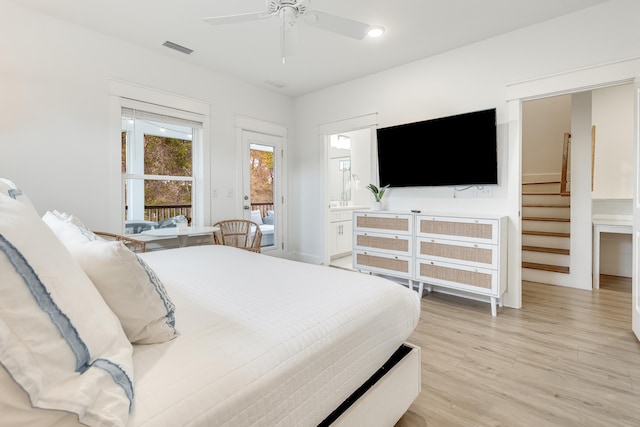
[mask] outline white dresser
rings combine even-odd
[[[429,290],[434,286],[460,291],[464,294],[481,295],[490,298],[492,315],[496,316],[498,304],[506,288],[507,274],[507,217],[470,217],[455,215],[431,215],[424,213],[382,212],[356,211],[353,218],[354,230],[354,269],[406,280],[411,289],[417,284],[420,295],[425,284]]]

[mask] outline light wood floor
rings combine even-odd
[[[459,426],[640,426],[640,344],[631,331],[631,280],[602,275],[601,289],[593,292],[527,282],[523,284],[523,310],[500,308],[496,318],[491,316],[488,304],[434,293],[423,296],[420,323],[409,341],[422,347],[422,393],[395,427]]]

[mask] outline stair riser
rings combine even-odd
[[[560,218],[570,218],[570,208],[558,208],[536,207],[529,207],[523,206],[522,211],[522,217],[542,217],[549,218],[547,217]]]
[[[561,286],[569,286],[571,282],[571,276],[568,274],[556,273],[522,268],[522,280]]]
[[[522,192],[559,192],[560,187],[559,183],[535,184],[527,184],[523,183],[522,188]]]
[[[570,233],[570,223],[556,222],[539,221],[535,221],[523,220],[523,230],[528,231],[538,231],[555,232]]]
[[[523,251],[522,254],[522,262],[529,262],[541,264],[546,264],[558,266],[569,267],[570,263],[570,257],[566,255],[554,254],[537,252]]]
[[[553,248],[564,249],[570,249],[570,239],[566,238],[543,236],[538,236],[522,235],[522,246],[532,246]]]
[[[525,205],[539,204],[552,205],[562,206],[567,205],[568,199],[564,197],[557,195],[522,195],[522,204]]]

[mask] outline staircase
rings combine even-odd
[[[562,171],[560,181],[550,181],[528,182],[523,178],[522,199],[522,279],[525,280],[551,284],[558,284],[563,280],[557,275],[568,275],[570,271],[570,221],[571,217],[570,198],[567,175],[567,163],[569,155],[570,135],[566,133],[564,139]]]
[[[570,222],[570,198],[562,195],[559,190],[560,182],[535,182],[533,183],[523,183],[522,202],[522,251],[523,269],[542,271],[565,274],[569,274]],[[527,276],[540,277],[540,274]],[[523,280],[526,272],[523,270]]]

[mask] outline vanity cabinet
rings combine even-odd
[[[335,211],[330,211],[330,221],[329,225],[330,231],[330,238],[329,242],[330,248],[330,256],[333,258],[350,253],[352,250],[353,225],[352,220],[352,210],[337,210]]]
[[[506,288],[507,278],[507,217],[472,217],[384,212],[373,214],[356,211],[354,215],[354,268],[409,280],[411,285],[416,282],[429,288],[435,286],[460,291],[464,294],[481,295],[490,299],[492,316],[497,314],[497,306]]]

